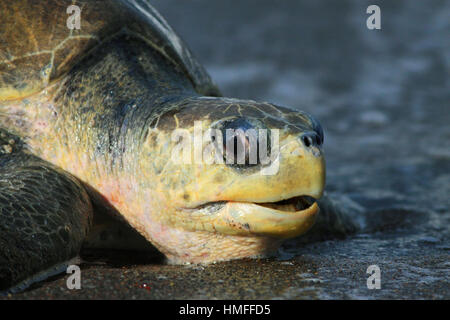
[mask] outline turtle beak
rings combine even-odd
[[[291,238],[303,234],[312,227],[315,221],[319,208],[316,202],[313,203],[308,207],[302,210],[294,211],[290,211],[278,210],[254,203],[244,203],[228,202],[224,209],[220,219],[215,225],[215,229],[220,232],[226,234],[254,234],[264,236],[268,236],[280,238]]]
[[[307,231],[314,223],[319,210],[316,200],[322,196],[325,184],[325,163],[321,149],[315,140],[309,136],[302,135],[283,144],[276,160],[278,168],[275,174],[266,176],[259,173],[252,174],[244,179],[236,179],[226,188],[218,188],[219,193],[209,195],[214,201],[200,204],[204,214],[198,211],[189,220],[193,230],[202,229],[232,235],[247,235],[268,236],[278,238],[289,238],[297,236]],[[199,194],[212,193],[214,189],[205,190]]]

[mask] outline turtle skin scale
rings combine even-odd
[[[0,129],[0,284],[0,289],[5,289],[24,280],[26,275],[33,275],[55,266],[61,262],[67,261],[77,255],[92,223],[92,206],[86,191],[78,180],[71,175],[43,160],[23,150],[23,143],[17,138]]]

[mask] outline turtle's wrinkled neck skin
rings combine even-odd
[[[177,102],[187,97],[197,95],[187,77],[158,53],[140,40],[126,35],[120,35],[100,47],[74,68],[68,77],[61,82],[59,87],[56,87],[54,101],[61,111],[57,117],[61,127],[56,129],[62,133],[62,139],[68,144],[73,144],[74,139],[84,144],[83,149],[90,157],[100,160],[102,169],[115,173],[133,169],[134,159],[150,128],[155,126],[158,117],[177,109]]]
[[[137,34],[125,28],[101,43],[68,71],[41,91],[22,100],[0,102],[0,126],[23,138],[29,150],[37,156],[71,173],[103,197],[108,204],[113,206],[128,223],[150,241],[174,263],[202,263],[268,254],[277,248],[283,239],[299,235],[309,229],[314,222],[318,204],[307,203],[304,196],[319,198],[323,191],[325,180],[325,168],[322,150],[323,133],[318,122],[307,114],[267,103],[218,97],[207,97],[202,94],[220,94],[217,90],[201,90],[187,71]],[[242,123],[255,129],[279,130],[279,151],[269,165],[259,163],[255,166],[199,163],[178,163],[172,158],[178,142],[172,136],[175,129],[182,129],[194,136],[196,122],[203,131],[211,127],[224,128],[230,126],[237,130]],[[268,175],[261,172],[276,166],[277,170]],[[205,150],[208,141],[202,141],[200,150]]]
[[[184,73],[141,40],[120,34],[99,47],[74,67],[70,73],[39,94],[21,101],[4,103],[2,120],[2,126],[24,138],[32,152],[72,172],[76,172],[81,177],[86,174],[96,176],[101,180],[110,178],[116,180],[114,176],[125,173],[134,173],[137,164],[136,159],[150,129],[155,126],[161,116],[179,109],[177,102],[189,97],[197,96],[190,81]]]

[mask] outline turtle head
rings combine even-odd
[[[278,247],[283,239],[297,236],[307,231],[313,224],[319,209],[316,200],[322,196],[325,182],[325,164],[322,150],[323,131],[317,120],[303,112],[293,110],[267,103],[224,98],[196,97],[182,100],[174,104],[170,111],[160,116],[145,138],[140,159],[140,172],[149,174],[153,185],[146,190],[150,193],[142,198],[150,203],[146,212],[145,234],[172,260],[178,262],[206,262],[266,254]]]

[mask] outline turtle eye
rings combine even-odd
[[[222,130],[223,140],[224,160],[228,165],[245,166],[252,166],[258,164],[258,146],[259,142],[258,135],[258,131],[247,119],[237,118],[223,123]]]
[[[224,157],[227,164],[234,164],[241,165],[250,164],[249,158],[250,156],[251,143],[250,139],[242,129],[232,130],[234,129],[227,129],[225,136],[223,149],[224,151]]]

